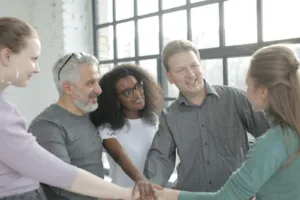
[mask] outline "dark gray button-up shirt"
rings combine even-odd
[[[181,95],[172,105],[165,109],[160,117],[160,122],[159,129],[154,139],[145,164],[144,174],[152,182],[165,186],[175,167],[176,153],[176,149],[181,163],[177,167],[178,179],[175,188],[180,190],[193,191],[201,191],[212,192],[220,189],[232,173],[242,165],[246,153],[249,148],[247,132],[251,133],[254,137],[258,137],[269,128],[269,123],[262,112],[254,113],[252,106],[248,100],[244,92],[238,89],[224,86],[211,86],[206,82],[206,97],[200,106],[191,104]]]

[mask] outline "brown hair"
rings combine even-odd
[[[38,34],[37,33],[30,25],[23,21],[19,19],[11,17],[0,17],[0,49],[4,48],[8,48],[15,53],[19,53],[22,49],[26,47],[26,39],[31,38],[29,37],[34,37],[38,38]]]
[[[187,40],[173,40],[166,44],[162,51],[162,63],[167,72],[168,71],[169,71],[168,61],[170,57],[174,55],[175,54],[186,51],[190,51],[194,52],[199,60],[200,62],[200,54],[197,48],[191,41]]]
[[[253,56],[250,64],[249,73],[250,77],[253,78],[254,83],[257,87],[262,86],[268,88],[269,93],[268,97],[269,103],[268,112],[273,122],[280,125],[284,130],[287,125],[295,131],[300,141],[300,81],[298,69],[299,69],[299,62],[294,53],[287,45],[281,44],[271,45],[258,50]],[[292,159],[296,157],[300,153],[299,148],[297,153],[290,157],[286,164],[290,163]]]

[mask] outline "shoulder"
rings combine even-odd
[[[230,87],[231,86],[219,85],[212,85],[212,86],[220,97],[233,97],[231,98],[240,97],[245,98],[246,96],[246,92],[238,88]]]
[[[38,115],[33,119],[28,128],[28,131],[31,132],[34,136],[39,137],[54,137],[59,135],[60,136],[67,137],[65,136],[66,132],[66,129],[61,122],[60,118],[63,116],[55,110],[57,110],[54,105],[50,105],[50,106],[46,108]]]
[[[59,112],[58,114],[58,110],[54,104],[52,104],[46,108],[39,114],[33,119],[30,125],[31,126],[41,123],[49,122],[51,124],[60,124],[59,116],[61,116]]]
[[[111,125],[107,123],[106,123],[102,125],[98,128],[99,135],[101,136],[102,140],[104,139],[115,138],[117,137],[117,133],[119,132],[118,130],[114,131],[116,130],[111,129]]]
[[[284,127],[280,126],[279,124],[268,129],[262,136],[258,137],[256,141],[253,146],[254,147],[263,149],[266,151],[270,151],[274,153],[275,154],[285,157],[289,154],[294,154],[297,150],[299,145],[299,141],[297,136],[295,132],[289,127],[288,126]]]
[[[14,104],[8,102],[3,99],[0,99],[0,118],[1,124],[0,129],[6,129],[7,127],[11,128],[11,126],[20,125],[26,128],[26,124],[25,120],[20,114],[18,110]]]

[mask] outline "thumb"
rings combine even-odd
[[[155,184],[153,184],[153,187],[158,190],[163,190],[163,187],[159,185]]]

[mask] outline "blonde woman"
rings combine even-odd
[[[26,131],[26,125],[24,120],[17,111],[16,107],[6,101],[2,94],[8,86],[25,87],[33,74],[39,73],[39,69],[37,63],[41,46],[37,32],[29,25],[19,19],[8,17],[0,17],[0,120],[1,124],[0,129],[0,200],[44,200],[46,199],[40,186],[39,182],[62,188],[66,190],[84,195],[99,198],[132,200],[132,189],[126,189],[107,182],[102,179],[83,170],[70,165],[62,161],[39,146],[34,137]]]

